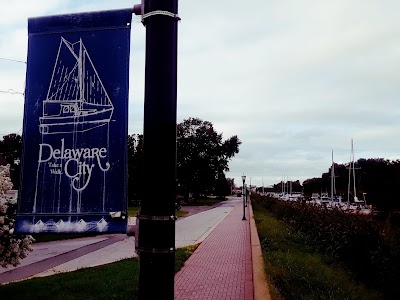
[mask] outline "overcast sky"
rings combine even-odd
[[[330,167],[332,148],[335,161],[340,163],[349,162],[351,138],[354,138],[355,158],[378,158],[400,159],[400,101],[400,1],[394,0],[298,0],[274,1],[258,0],[249,1],[225,0],[180,0],[179,13],[182,20],[179,24],[178,49],[178,122],[189,117],[198,117],[213,123],[217,131],[223,133],[224,139],[237,134],[242,142],[239,153],[231,162],[227,176],[235,178],[235,184],[241,184],[240,176],[245,173],[253,185],[269,185],[279,182],[283,175],[293,180],[318,177]],[[0,134],[22,133],[23,95],[27,53],[27,17],[133,7],[141,1],[115,0],[111,1],[93,0],[80,1],[62,0],[9,1],[0,0],[0,57],[21,61],[22,63],[0,59],[0,90],[18,93],[0,93]],[[134,17],[132,26],[129,113],[129,133],[141,133],[143,129],[145,30],[138,17]]]

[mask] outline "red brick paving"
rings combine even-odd
[[[243,211],[243,206],[239,203],[234,209],[212,232],[202,243],[188,260],[183,268],[175,276],[175,300],[190,300],[194,299],[209,300],[254,300],[253,292],[252,263],[250,233],[249,214],[246,207],[246,221],[242,221]]]

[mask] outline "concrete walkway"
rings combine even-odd
[[[217,207],[186,217],[182,219],[178,219],[176,223],[175,235],[175,244],[176,248],[192,245],[202,242],[218,225],[233,209],[240,201],[236,198],[230,199],[225,201]],[[182,209],[183,211],[187,208],[183,207]]]

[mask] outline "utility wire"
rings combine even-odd
[[[4,93],[13,94],[11,95],[19,94],[24,95],[24,93],[16,91],[13,89],[8,89],[7,91],[1,90],[0,89],[0,93]],[[27,63],[24,61],[12,59],[0,57],[0,60],[5,60],[14,62],[23,63],[26,65]]]
[[[16,60],[12,59],[4,58],[0,57],[1,60],[4,60],[16,62],[27,64],[25,61]]]
[[[19,94],[24,95],[24,93],[16,91],[13,89],[8,89],[7,91],[1,90],[0,89],[0,93],[4,93],[13,94],[11,95]]]

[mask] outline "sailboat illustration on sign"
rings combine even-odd
[[[43,102],[43,116],[39,118],[39,129],[41,134],[51,134],[77,132],[84,132],[104,125],[109,124],[114,108],[112,103],[95,68],[87,50],[81,39],[78,42],[72,43],[61,37],[61,40],[54,68],[46,99]]]

